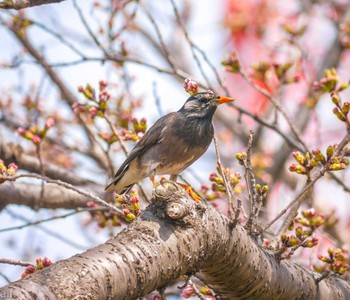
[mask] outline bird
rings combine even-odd
[[[105,191],[110,192],[114,191],[118,194],[127,194],[134,184],[147,177],[155,184],[155,175],[170,175],[169,180],[176,181],[178,175],[203,155],[209,147],[214,135],[214,129],[212,123],[212,119],[218,105],[234,100],[228,97],[220,96],[210,91],[206,92],[202,92],[191,95],[178,111],[169,113],[156,121],[154,125],[149,128],[144,135],[135,145],[125,160],[120,166],[112,182],[106,186]],[[181,184],[195,201],[200,201],[200,197],[188,186]]]

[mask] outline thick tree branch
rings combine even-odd
[[[59,3],[65,0],[5,0],[0,2],[0,9],[14,9],[18,10],[30,7],[38,6],[48,4],[55,3]]]
[[[81,195],[71,190],[51,184],[46,184],[41,201],[40,202],[42,187],[39,185],[24,183],[20,183],[6,182],[1,184],[0,185],[0,203],[8,205],[9,204],[25,205],[34,209],[38,208],[38,203],[40,203],[40,208],[56,209],[60,208],[69,209],[75,209],[81,207],[87,207],[88,198]]]
[[[91,299],[135,299],[147,294],[184,274],[192,274],[199,271],[198,276],[225,299],[350,299],[350,284],[338,277],[329,276],[317,284],[316,279],[320,276],[298,265],[286,261],[278,262],[273,255],[269,254],[258,245],[240,225],[233,229],[228,219],[211,207],[196,203],[180,188],[172,182],[161,182],[155,187],[153,202],[138,219],[115,237],[104,244],[44,269],[2,288],[0,292],[17,299],[37,299],[41,297],[49,299],[70,299],[79,297]]]
[[[4,160],[6,164],[12,163],[16,163],[19,167],[31,172],[40,173],[40,164],[39,159],[35,156],[30,155],[26,153],[21,146],[13,143],[5,143],[0,141],[0,159]],[[67,172],[67,170],[53,164],[45,162],[45,174],[49,177],[53,179],[57,179],[62,180],[73,185],[85,185],[93,182],[79,177],[73,173]]]

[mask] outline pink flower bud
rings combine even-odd
[[[8,168],[11,168],[15,170],[16,172],[18,170],[18,166],[14,163],[10,163],[8,166]]]
[[[44,256],[43,262],[43,266],[46,267],[47,267],[53,264],[53,263],[49,258],[45,257]]]
[[[72,105],[73,111],[75,114],[78,114],[84,111],[84,106],[78,103],[75,103]]]
[[[189,285],[187,285],[184,289],[181,294],[181,297],[185,298],[189,298],[195,295],[195,293],[193,287]]]
[[[53,117],[49,117],[46,121],[45,127],[46,126],[48,128],[50,128],[54,126],[55,124],[55,119]]]
[[[104,90],[107,86],[108,85],[106,81],[102,80],[98,82],[100,83],[99,84],[100,90]]]
[[[26,131],[24,128],[20,127],[19,127],[17,131],[18,131],[19,134],[23,135],[27,132]]]
[[[183,86],[186,92],[187,92],[192,95],[198,93],[198,84],[190,79],[188,78],[187,77],[184,81]]]
[[[93,118],[98,114],[98,110],[97,107],[93,106],[91,106],[88,111],[89,111],[89,115],[92,119]]]
[[[42,139],[38,136],[37,135],[33,135],[32,139],[33,143],[37,144],[41,143]]]

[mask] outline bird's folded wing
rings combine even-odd
[[[161,142],[166,131],[167,125],[175,117],[176,113],[170,113],[160,118],[145,134],[142,138],[135,146],[132,150],[129,155],[120,167],[115,175],[115,180],[122,176],[127,169],[130,163],[136,158],[142,155],[146,151],[153,146]]]

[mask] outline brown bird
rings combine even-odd
[[[206,152],[213,138],[214,132],[212,124],[212,118],[216,110],[218,105],[234,100],[230,98],[219,96],[214,93],[208,92],[194,94],[187,100],[180,110],[168,114],[160,118],[145,134],[134,147],[115,175],[114,181],[105,188],[106,191],[114,191],[119,194],[127,193],[135,183],[149,176],[153,183],[155,183],[154,175],[170,175],[170,180],[175,181],[178,175]],[[195,201],[200,201],[199,196],[194,193],[190,187],[183,185]]]

